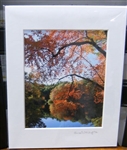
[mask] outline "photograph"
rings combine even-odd
[[[51,128],[86,127],[102,127],[103,123],[103,110],[104,98],[105,76],[106,60],[107,38],[107,30],[42,30],[28,29],[23,31],[24,41],[24,79],[25,115],[25,128]]]
[[[126,6],[95,6],[63,5],[18,5],[16,6],[5,6],[5,25],[6,31],[5,35],[6,39],[7,89],[7,106],[8,110],[7,114],[8,118],[8,135],[9,149],[28,148],[59,148],[106,147],[108,146],[113,147],[117,145],[119,122],[119,118],[121,103],[121,92],[122,86],[125,49],[126,17]]]

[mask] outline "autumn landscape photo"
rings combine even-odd
[[[25,95],[25,128],[54,128],[77,127],[101,127],[103,122],[103,110],[104,96],[105,74],[106,57],[107,39],[107,31],[103,30],[24,30],[24,73]]]

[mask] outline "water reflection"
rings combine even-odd
[[[81,123],[77,121],[78,122],[73,122],[69,120],[65,121],[60,121],[56,119],[49,118],[45,119],[42,118],[42,120],[46,125],[47,128],[53,128],[58,127],[56,128],[63,127],[94,127],[94,126],[91,122],[87,124],[81,124]]]

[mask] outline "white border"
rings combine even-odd
[[[8,118],[9,140],[9,148],[47,148],[70,147],[92,147],[113,146],[117,146],[117,139],[119,116],[120,106],[121,92],[122,78],[123,74],[124,46],[125,37],[126,17],[126,10],[124,6],[119,7],[91,6],[5,6],[6,35],[7,64],[7,78],[8,100]],[[43,129],[25,129],[24,124],[24,67],[24,59],[23,30],[26,29],[77,29],[88,30],[94,29],[98,30],[103,29],[108,30],[108,37],[106,65],[106,77],[105,90],[103,116],[103,127],[99,128],[85,128]]]

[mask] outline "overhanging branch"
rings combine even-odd
[[[92,40],[90,41],[77,42],[73,42],[65,45],[60,48],[59,49],[57,53],[52,55],[54,56],[52,57],[56,57],[61,51],[62,50],[67,47],[72,46],[74,45],[79,46],[86,44],[89,44],[93,46],[105,57],[106,57],[106,52],[100,47]]]
[[[88,81],[95,84],[100,88],[103,90],[104,90],[104,87],[100,85],[96,82],[88,78],[86,78],[82,76],[75,74],[71,74],[67,75],[63,77],[62,77],[58,80],[61,80],[67,77],[72,76],[70,77],[75,76],[77,77]]]

